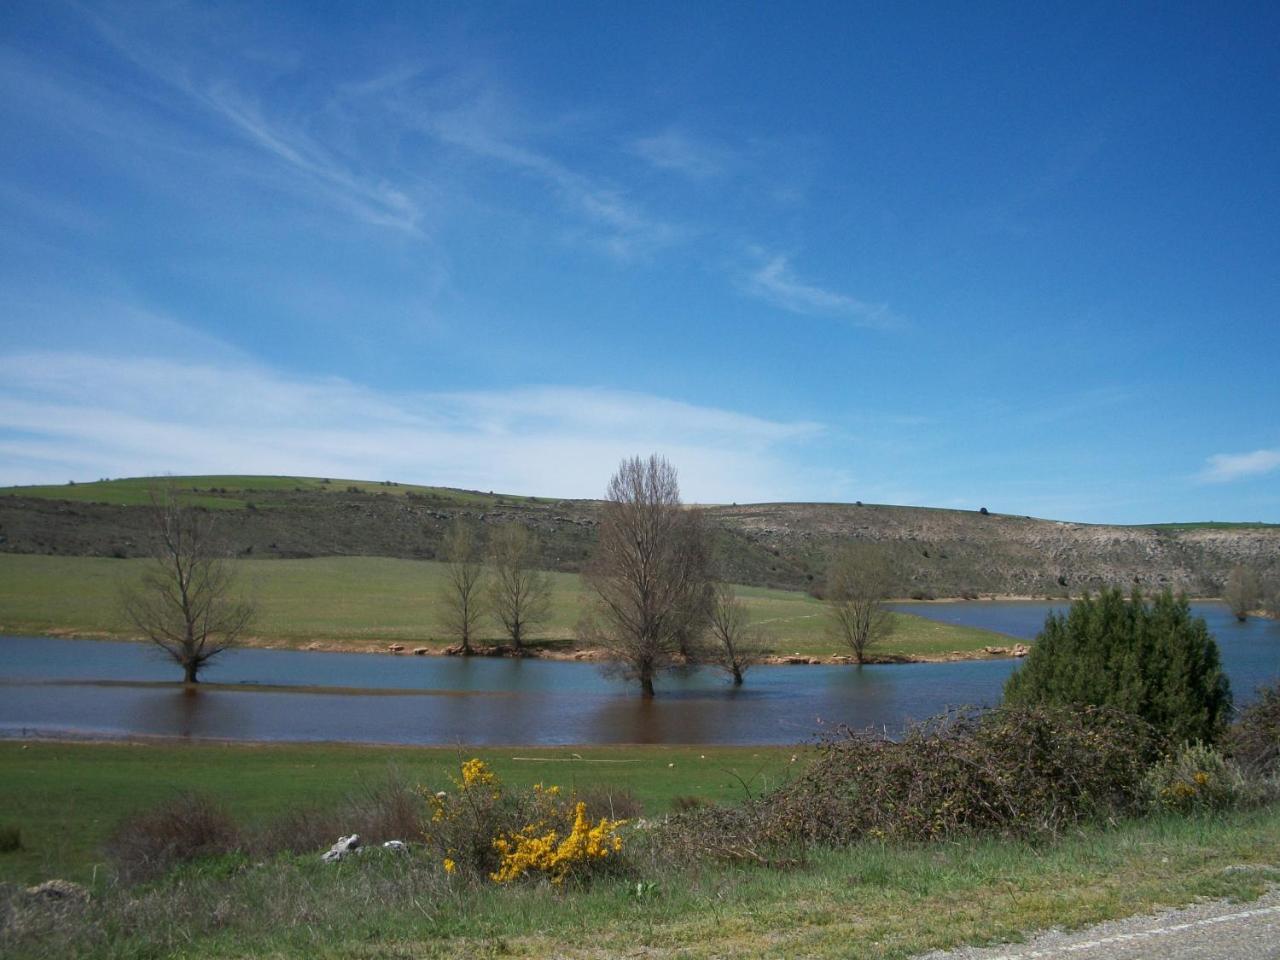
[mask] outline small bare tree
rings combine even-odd
[[[1243,566],[1236,566],[1230,572],[1224,590],[1223,598],[1239,622],[1247,621],[1249,613],[1258,608],[1261,598],[1261,584],[1255,572]]]
[[[173,490],[167,487],[151,492],[150,525],[152,564],[138,585],[122,593],[123,608],[132,625],[184,669],[184,683],[195,684],[200,670],[214,658],[237,643],[253,621],[255,606],[235,594],[233,574],[227,563],[226,552],[216,536],[213,514],[180,504]]]
[[[829,627],[836,640],[849,647],[857,663],[864,663],[868,649],[893,631],[894,619],[885,604],[890,588],[889,571],[881,556],[865,545],[849,545],[840,550],[832,560],[828,569],[825,599],[828,605],[830,619]]]
[[[445,564],[445,579],[441,589],[441,601],[445,611],[445,626],[449,636],[458,640],[463,654],[470,654],[475,631],[484,614],[484,559],[478,535],[473,527],[460,518],[454,518],[447,531],[442,545]]]
[[[734,687],[743,685],[745,672],[763,657],[765,644],[759,630],[751,625],[749,613],[732,586],[726,583],[717,583],[713,589],[708,615],[708,634],[706,660],[731,675]]]
[[[583,576],[596,595],[594,614],[584,625],[583,632],[610,651],[616,672],[639,683],[643,697],[653,697],[655,673],[671,664],[683,640],[700,632],[705,622],[709,592],[709,541],[701,511],[682,506],[676,471],[666,460],[654,454],[645,461],[638,457],[624,460],[610,481],[602,511],[597,549]]]
[[[549,612],[551,587],[549,575],[535,566],[539,556],[539,546],[536,536],[524,526],[517,523],[508,523],[498,528],[490,539],[490,557],[492,572],[488,592],[489,607],[518,651],[522,649],[529,630],[546,619]]]

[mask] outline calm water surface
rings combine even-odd
[[[393,657],[385,655],[255,650],[232,650],[201,675],[214,687],[187,692],[173,682],[175,668],[141,644],[0,636],[0,735],[158,736],[225,739],[453,744],[724,743],[760,744],[801,742],[837,724],[899,728],[907,719],[928,717],[951,705],[995,703],[1014,661],[982,661],[941,664],[758,667],[749,673],[745,688],[735,691],[713,671],[685,670],[663,676],[656,701],[643,702],[631,686],[605,678],[594,664],[532,660]],[[1239,701],[1260,683],[1280,677],[1280,622],[1254,621],[1239,625],[1218,605],[1197,606],[1216,634]],[[1044,619],[1048,603],[903,604],[900,608],[938,619],[996,629],[1015,637],[1032,638]]]

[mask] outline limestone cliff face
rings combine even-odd
[[[817,572],[830,549],[841,542],[858,541],[880,545],[898,571],[899,591],[906,596],[960,596],[971,593],[1046,596],[1073,594],[1108,586],[1182,590],[1195,595],[1216,595],[1232,566],[1243,563],[1265,576],[1280,576],[1280,527],[1215,529],[1100,526],[952,510],[875,506],[780,504],[716,509],[718,520],[746,540],[770,550],[779,561],[805,568],[805,574]]]
[[[1061,596],[1111,586],[1180,590],[1203,596],[1217,594],[1231,567],[1242,563],[1265,577],[1280,577],[1280,527],[1178,528],[1099,526],[966,511],[871,505],[823,504],[761,504],[708,507],[717,540],[718,561],[724,577],[750,584],[820,590],[830,550],[843,542],[856,541],[878,544],[894,568],[899,596],[924,598],[987,595]],[[536,529],[543,544],[543,563],[551,569],[580,570],[593,548],[599,504],[591,501],[558,501],[494,496],[479,502],[354,492],[253,494],[254,508],[215,511],[231,553],[255,558],[366,555],[432,559],[437,555],[447,522],[464,514],[484,527],[517,521]],[[144,508],[0,495],[0,552],[137,557],[146,551]]]

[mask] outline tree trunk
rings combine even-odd
[[[740,668],[735,665],[732,672],[733,678],[733,684],[735,687],[743,685],[743,676]]]
[[[198,682],[197,677],[198,664],[194,659],[183,662],[184,672],[184,684],[194,684]]]
[[[641,672],[639,679],[642,691],[642,696],[646,699],[652,699],[655,695],[652,672],[648,667]]]

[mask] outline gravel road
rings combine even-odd
[[[1275,888],[1258,900],[1246,903],[1217,901],[1154,915],[1112,921],[1070,933],[1049,930],[1022,944],[931,953],[919,960],[1111,960],[1280,960],[1280,888]]]

